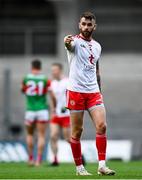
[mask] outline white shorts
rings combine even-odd
[[[40,122],[41,123],[47,123],[49,119],[49,114],[48,110],[41,110],[39,111],[26,111],[25,116],[25,123],[26,125],[30,125],[34,123]]]

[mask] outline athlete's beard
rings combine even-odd
[[[84,31],[80,30],[80,32],[85,39],[90,39],[93,33],[93,30],[89,32],[90,31]]]

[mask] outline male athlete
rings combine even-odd
[[[51,68],[53,80],[51,82],[51,89],[55,96],[56,100],[56,109],[52,113],[52,117],[50,125],[50,132],[51,146],[54,157],[53,161],[51,165],[55,166],[59,165],[58,159],[57,158],[57,154],[58,148],[57,143],[60,131],[61,128],[63,133],[64,138],[68,143],[70,139],[70,115],[69,110],[68,110],[65,108],[66,104],[66,92],[68,80],[68,78],[63,75],[63,66],[59,63],[54,63]]]
[[[50,85],[50,80],[47,79],[46,76],[41,73],[41,62],[38,60],[33,60],[31,66],[31,73],[25,76],[22,83],[22,92],[25,94],[26,98],[26,107],[25,122],[27,134],[27,138],[26,138],[28,149],[29,159],[28,163],[30,164],[28,165],[34,165],[39,166],[41,163],[42,159],[42,155],[44,148],[45,144],[46,132],[47,124],[49,117],[48,106],[47,102],[46,97],[47,92]],[[34,163],[33,152],[34,142],[33,142],[35,127],[37,130],[37,157],[35,162]],[[51,98],[55,101],[51,91],[50,92]]]
[[[81,151],[81,147],[80,140],[83,129],[83,120],[84,110],[87,110],[89,113],[93,123],[96,128],[96,145],[98,153],[99,164],[98,169],[98,174],[103,175],[114,175],[116,171],[109,169],[106,165],[106,147],[107,143],[106,130],[106,114],[102,96],[100,92],[99,84],[97,81],[97,74],[99,78],[99,68],[98,64],[97,64],[101,54],[101,47],[99,43],[95,41],[92,37],[93,32],[96,28],[96,19],[94,15],[90,12],[86,12],[81,16],[79,24],[80,34],[75,36],[69,35],[64,38],[65,48],[66,46],[68,58],[70,66],[69,78],[69,82],[67,94],[67,106],[70,110],[71,116],[71,146],[72,152],[76,166],[76,175],[91,175],[87,171],[82,164]]]

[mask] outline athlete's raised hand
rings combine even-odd
[[[72,50],[72,48],[73,48],[71,43],[73,40],[72,35],[67,35],[66,37],[65,35],[64,41],[65,45],[68,50]]]

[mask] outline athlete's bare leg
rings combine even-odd
[[[96,129],[96,134],[101,134],[99,135],[104,134],[106,133],[106,126],[107,128],[106,119],[106,112],[104,107],[100,106],[96,107],[98,106],[94,107],[94,110],[93,108],[91,112],[90,110],[90,115],[94,125],[95,125]]]
[[[37,136],[38,140],[37,147],[37,155],[36,164],[34,165],[39,166],[41,164],[43,151],[45,146],[46,134],[47,124],[46,123],[42,123],[38,122],[36,125],[37,131]]]
[[[98,153],[99,165],[99,167],[105,167],[106,153],[107,140],[106,135],[106,115],[105,108],[102,106],[95,106],[94,109],[93,108],[90,112],[90,115],[94,125],[96,128],[96,145]]]
[[[71,135],[70,132],[71,134],[70,129],[69,127],[63,127],[62,130],[64,139],[68,142],[70,143],[70,137]]]
[[[71,111],[70,115],[71,123],[71,137],[70,142],[73,155],[76,166],[78,166],[82,165],[82,157],[81,148],[80,139],[82,134],[83,128],[83,119],[84,111]]]
[[[57,153],[58,151],[58,144],[57,143],[59,135],[59,125],[54,123],[51,123],[50,126],[50,136],[51,148],[54,155],[54,159],[52,164],[54,165],[58,165]]]
[[[71,123],[71,137],[75,138],[80,139],[82,134],[83,128],[83,121],[84,111],[71,111],[70,115]]]
[[[71,111],[70,115],[71,123],[71,136],[70,143],[71,147],[74,160],[76,167],[76,174],[79,175],[91,175],[91,174],[87,172],[83,165],[82,156],[81,148],[81,144],[80,141],[83,130],[83,119],[84,111]]]
[[[93,122],[96,128],[96,145],[98,153],[99,165],[98,170],[98,174],[105,175],[114,175],[115,173],[115,171],[110,169],[106,167],[106,162],[105,164],[106,158],[106,153],[107,141],[106,130],[107,126],[106,119],[106,114],[105,107],[101,106],[96,106],[95,108],[90,111],[90,115]]]
[[[28,163],[30,164],[28,165],[33,165],[34,163],[33,155],[33,151],[34,145],[33,140],[35,125],[33,124],[29,125],[26,125],[26,133],[27,131],[26,139],[28,151],[29,159]]]

